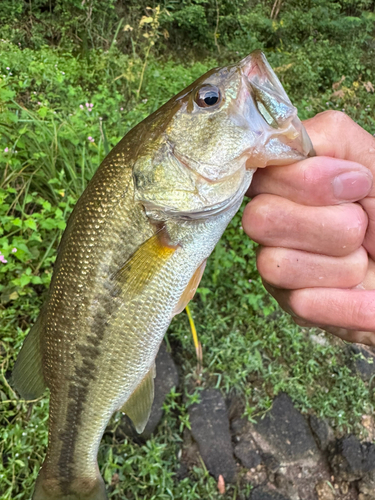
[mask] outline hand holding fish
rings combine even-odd
[[[348,341],[375,345],[375,188],[372,183],[375,172],[375,139],[342,112],[327,111],[305,122],[305,126],[312,140],[317,156],[280,169],[276,167],[259,170],[254,177],[249,193],[253,198],[246,208],[243,219],[243,228],[251,238],[262,245],[257,258],[258,269],[263,278],[265,286],[285,310],[292,314],[296,323],[305,326],[318,326]]]

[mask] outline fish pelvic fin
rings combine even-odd
[[[29,332],[25,339],[16,361],[11,378],[11,383],[24,400],[31,400],[39,398],[43,393],[46,387],[46,383],[44,379],[42,365],[42,339],[44,331],[44,314],[42,309],[35,323]]]
[[[204,260],[203,262],[197,269],[190,280],[185,290],[181,296],[173,312],[173,315],[176,315],[182,312],[194,296],[203,275],[207,260]]]
[[[71,483],[67,484],[66,480],[62,480],[53,478],[46,478],[42,467],[37,480],[32,500],[107,500],[108,498],[106,493],[104,481],[99,474],[96,478],[76,477],[74,478]]]
[[[143,432],[145,428],[149,418],[154,397],[154,380],[156,373],[155,362],[152,367],[123,406],[121,407],[120,411],[126,414],[132,421],[136,429],[139,434]]]

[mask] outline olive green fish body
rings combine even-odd
[[[100,363],[111,363],[111,356],[115,356],[118,340],[115,335],[122,335],[124,330],[112,333],[106,324],[107,318],[116,311],[116,302],[110,278],[139,246],[154,233],[140,206],[129,203],[133,186],[131,168],[124,166],[122,155],[107,162],[98,172],[79,201],[72,215],[60,246],[48,301],[43,311],[45,328],[41,333],[43,340],[43,373],[45,382],[50,391],[49,447],[35,495],[38,500],[38,486],[43,482],[45,491],[51,494],[51,498],[64,498],[71,491],[95,489],[99,478],[96,455],[101,436],[111,415],[117,408],[113,408],[113,387],[122,380],[116,380],[115,369],[123,364],[121,376],[126,372],[126,360],[114,360],[103,377]]]
[[[284,164],[303,158],[310,152],[311,144],[286,94],[263,56],[257,52],[234,66],[213,70],[199,79],[128,133],[105,159],[75,207],[60,244],[48,298],[18,357],[13,374],[14,384],[23,397],[38,397],[47,385],[50,391],[49,445],[33,496],[33,500],[103,500],[106,496],[96,459],[99,443],[109,420],[115,411],[120,409],[129,415],[138,431],[142,431],[148,419],[153,397],[154,361],[160,344],[173,315],[181,311],[194,293],[208,258],[229,222],[238,209],[256,168],[272,163]]]
[[[42,477],[50,490],[49,477],[53,480],[58,477],[57,492],[67,494],[75,481],[84,482],[85,488],[90,478],[95,483],[98,478],[96,459],[98,447],[108,421],[113,413],[121,408],[153,366],[158,349],[180,298],[197,268],[207,259],[241,202],[242,195],[230,209],[206,221],[167,222],[166,227],[173,253],[161,268],[134,294],[127,290],[117,290],[116,279],[112,271],[122,266],[112,265],[110,257],[101,257],[100,250],[94,247],[92,253],[84,259],[85,265],[81,266],[79,261],[70,263],[75,267],[74,279],[69,284],[64,295],[57,298],[52,294],[48,304],[47,323],[53,325],[58,324],[62,327],[58,331],[55,326],[45,332],[47,349],[44,355],[45,366],[52,367],[45,371],[45,378],[51,393],[50,414],[49,449],[44,465]],[[98,278],[93,292],[89,295],[80,291],[88,288],[80,286],[87,279],[92,279],[85,273],[91,263],[91,271],[87,273]],[[145,238],[153,236],[150,224],[140,229]],[[117,247],[114,231],[108,231],[108,237],[113,239],[113,246]],[[61,351],[61,340],[69,335],[70,340]],[[68,305],[76,302],[81,305],[75,313]],[[91,239],[92,229],[85,230]],[[84,233],[83,227],[79,232],[81,238]],[[101,275],[106,268],[106,279]],[[59,266],[68,265],[62,260]],[[132,236],[121,233],[124,238]],[[57,282],[54,289],[60,290]]]

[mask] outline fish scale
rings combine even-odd
[[[255,169],[273,163],[284,164],[304,158],[311,152],[311,144],[296,112],[262,53],[253,53],[236,65],[213,70],[204,75],[128,133],[104,160],[78,202],[69,220],[59,248],[48,297],[37,321],[25,341],[14,368],[13,383],[23,397],[39,397],[47,386],[50,391],[49,441],[46,457],[37,480],[33,500],[104,500],[106,496],[104,484],[97,466],[97,451],[106,426],[113,413],[119,409],[129,415],[139,433],[145,428],[153,399],[154,360],[163,337],[173,316],[185,307],[198,285],[205,263],[228,224],[237,211],[249,186]]]

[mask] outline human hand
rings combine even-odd
[[[327,110],[304,123],[318,156],[284,167],[269,167],[257,171],[248,194],[253,198],[245,209],[243,217],[243,228],[252,239],[262,245],[257,256],[257,265],[266,288],[299,325],[319,327],[349,341],[375,345],[375,188],[372,184],[372,173],[375,177],[375,139],[343,113]]]

